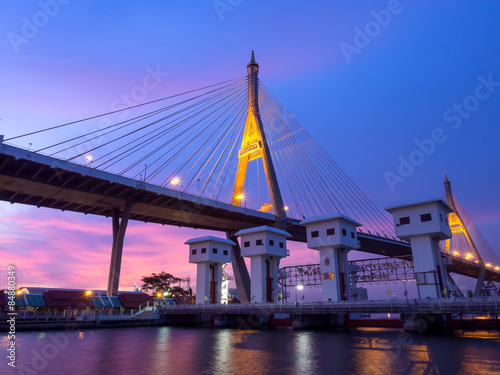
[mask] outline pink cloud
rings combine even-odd
[[[110,219],[67,212],[16,205],[1,204],[3,208],[0,218],[0,256],[5,264],[15,264],[18,269],[18,285],[76,288],[106,289],[111,252],[112,236]],[[196,265],[188,263],[188,248],[184,243],[187,239],[208,235],[224,237],[223,233],[132,222],[128,225],[123,252],[120,289],[131,290],[136,282],[140,286],[141,277],[156,272],[166,271],[182,278],[190,276],[194,289],[196,278]],[[295,264],[317,263],[318,259],[317,253],[311,250],[305,249],[305,244],[289,243],[292,255],[281,262],[283,266]],[[233,273],[229,264],[227,271]]]

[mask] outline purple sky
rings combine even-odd
[[[314,1],[230,1],[110,2],[42,0],[38,2],[3,1],[0,7],[0,131],[6,138],[104,112],[125,101],[152,71],[157,71],[155,85],[135,104],[244,75],[252,48],[255,52],[263,82],[380,209],[396,201],[442,193],[443,172],[447,172],[456,195],[494,249],[500,249],[500,181],[498,152],[500,93],[500,4],[495,1],[426,3],[406,0],[350,2]],[[13,263],[18,267],[19,285],[106,288],[111,244],[111,220],[0,202],[0,267]],[[195,275],[195,267],[187,262],[187,249],[183,242],[204,232],[131,222],[125,242],[121,287],[128,290],[144,275],[163,270],[182,277]],[[317,262],[317,254],[301,244],[289,244],[293,256],[283,261],[285,265]],[[12,142],[22,147],[48,143],[50,139],[32,138]],[[399,165],[410,160],[417,164],[405,169]],[[424,154],[417,145],[427,145]]]

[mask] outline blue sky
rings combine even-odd
[[[434,3],[405,0],[344,2],[336,1],[275,1],[247,0],[142,2],[128,1],[115,2],[42,0],[27,2],[3,1],[0,8],[0,133],[8,137],[108,111],[114,102],[131,93],[151,69],[161,72],[155,88],[147,92],[146,101],[244,75],[251,50],[255,50],[262,81],[373,201],[382,208],[396,201],[442,193],[443,172],[447,172],[456,195],[493,247],[500,249],[500,184],[498,142],[500,138],[499,120],[500,86],[500,4],[495,1],[445,1]],[[86,238],[103,250],[94,256],[91,252],[84,258],[99,265],[96,286],[105,287],[110,241],[110,224],[103,219],[0,203],[0,227],[2,264],[10,257],[25,267],[25,284],[57,284],[78,282],[70,274],[73,258],[67,260],[68,270],[58,271],[58,278],[51,276],[51,268],[67,244],[53,242],[55,226],[11,224],[47,218],[74,224],[67,237]],[[164,253],[168,251],[149,239],[140,246],[132,234],[129,242],[130,266],[126,262],[124,274],[128,286],[144,274],[160,271],[149,265],[134,271],[132,264],[142,250],[164,262],[172,261]],[[179,249],[191,233],[174,229],[149,227],[136,223],[137,231],[177,240]],[[297,250],[297,256],[283,262],[289,264],[313,261],[317,255],[307,250]],[[40,245],[54,261],[41,261],[40,267],[30,263],[30,256],[40,251]],[[187,255],[171,264],[182,274],[195,272],[187,263]],[[397,171],[403,160],[415,163],[402,174]],[[88,227],[104,227],[102,232],[89,235]],[[19,142],[43,143],[51,140],[33,139]],[[424,153],[417,144],[427,145]]]

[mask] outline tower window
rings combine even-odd
[[[283,242],[279,242],[279,248],[284,248],[284,243]]]
[[[244,243],[244,247],[250,247],[250,241],[245,241]]]
[[[443,222],[443,215],[441,214],[439,214],[440,218],[440,221]]]
[[[403,217],[399,218],[399,224],[401,225],[405,225],[410,224],[410,218],[408,217]]]
[[[354,239],[355,237],[355,236],[354,232],[351,232],[351,238]]]
[[[421,222],[425,222],[432,221],[432,218],[430,213],[426,213],[428,214],[424,214],[420,215],[421,221]]]
[[[228,254],[228,250],[223,250],[223,255],[227,256]]]
[[[192,255],[196,255],[197,251],[198,250],[194,249],[191,251]]]
[[[314,238],[319,237],[319,231],[311,231],[311,238]]]
[[[345,237],[347,234],[347,233],[346,229],[342,229],[342,233]]]
[[[257,240],[256,241],[256,245],[259,246],[263,246],[263,240],[261,239]]]
[[[206,248],[201,248],[201,253],[206,253]]]
[[[274,241],[273,240],[269,240],[269,244],[270,246],[274,246]]]
[[[335,228],[330,228],[326,230],[326,232],[327,236],[331,235],[335,235]]]
[[[216,254],[218,253],[218,249],[217,248],[213,248],[212,251],[215,255]]]

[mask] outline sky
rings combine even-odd
[[[132,96],[132,105],[245,75],[252,49],[260,66],[259,78],[380,209],[398,201],[443,193],[443,172],[447,172],[454,191],[462,205],[498,254],[500,247],[500,181],[498,152],[500,93],[500,4],[495,0],[422,2],[408,0],[394,1],[267,1],[259,0],[103,2],[95,1],[45,0],[28,2],[2,1],[0,5],[0,132],[6,138],[105,112]],[[111,248],[111,219],[0,202],[0,266],[17,265],[18,285],[106,289]],[[202,231],[131,222],[125,240],[120,289],[129,290],[145,275],[165,270],[179,277],[195,277],[197,267],[188,263],[186,239],[208,234]],[[283,265],[318,263],[318,254],[303,244],[288,243],[292,255],[282,261]],[[156,78],[143,97],[133,96],[149,74]],[[18,146],[28,147],[51,139],[19,139]]]

